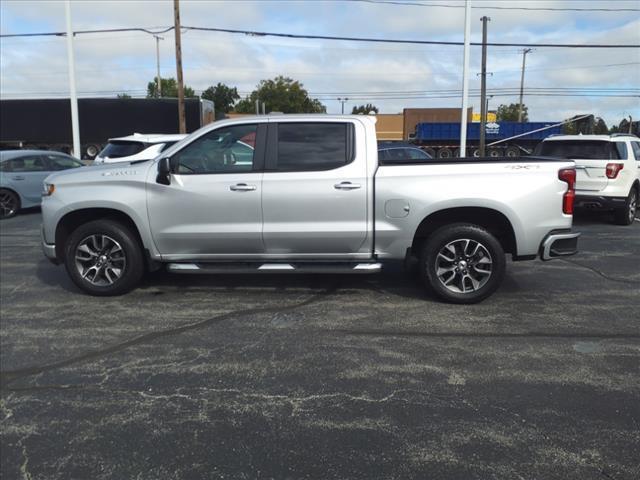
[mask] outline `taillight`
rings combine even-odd
[[[620,163],[608,163],[606,166],[606,174],[607,178],[611,179],[615,179],[620,171],[624,168],[624,164]]]
[[[576,172],[574,168],[560,169],[558,173],[558,178],[568,184],[568,188],[563,197],[563,214],[573,215],[573,209],[575,196],[575,192]]]

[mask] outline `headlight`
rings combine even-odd
[[[43,187],[42,196],[49,196],[53,194],[55,190],[55,186],[54,184],[46,183],[47,182],[43,183]]]

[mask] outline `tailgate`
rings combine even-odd
[[[608,186],[608,179],[606,175],[606,165],[611,161],[605,160],[597,160],[575,159],[576,169],[576,190],[592,191],[595,192],[603,190]]]

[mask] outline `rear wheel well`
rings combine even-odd
[[[144,246],[138,229],[135,223],[128,215],[121,211],[113,209],[103,208],[88,208],[74,211],[66,214],[58,223],[55,234],[55,239],[56,257],[61,262],[65,262],[65,245],[68,238],[75,229],[84,224],[94,220],[102,219],[115,221],[127,227],[134,235],[142,251],[144,251]]]
[[[449,224],[458,223],[467,223],[477,225],[484,228],[497,238],[505,252],[513,255],[517,254],[515,235],[512,225],[504,214],[490,208],[476,207],[460,207],[442,210],[432,213],[421,222],[417,229],[412,242],[411,251],[415,254],[421,251],[424,241],[434,232],[441,227]]]

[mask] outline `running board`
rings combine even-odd
[[[258,273],[317,273],[340,274],[350,273],[353,274],[367,274],[380,272],[382,268],[381,263],[295,263],[291,264],[287,263],[169,263],[166,270],[172,273],[195,274],[235,274]]]

